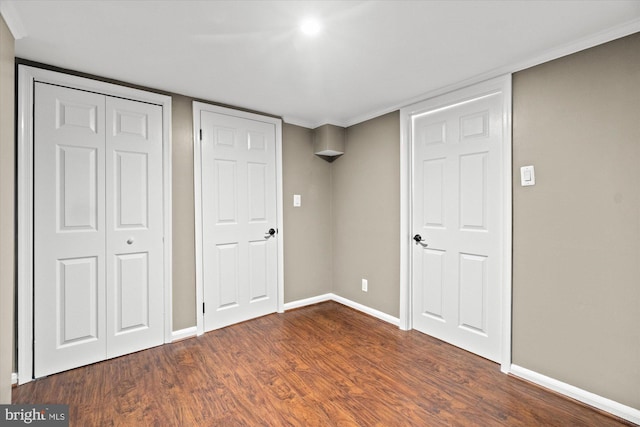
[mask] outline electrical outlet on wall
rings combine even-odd
[[[362,281],[362,291],[364,292],[368,292],[368,280],[363,278]]]

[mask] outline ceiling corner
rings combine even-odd
[[[13,1],[4,0],[0,0],[0,12],[15,40],[18,40],[27,37],[27,31],[14,6]]]

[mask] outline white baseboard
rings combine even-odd
[[[12,385],[16,385],[18,382],[18,374],[14,372],[14,373],[11,374],[11,383]]]
[[[284,310],[286,311],[319,303],[329,301],[334,301],[375,317],[397,326],[399,325],[399,319],[382,312],[331,293],[327,293],[322,295],[295,301],[284,304]],[[197,336],[197,327],[195,326],[179,330],[173,331],[171,335],[171,342],[175,342],[180,340]]]
[[[328,293],[319,296],[296,301],[284,304],[285,311],[291,309],[298,308],[327,301],[334,301],[382,320],[399,327],[399,318],[394,317],[375,309],[369,307],[332,293]]]
[[[175,342],[181,340],[197,336],[197,328],[198,327],[195,326],[191,327],[175,331],[172,332],[171,337],[172,338],[171,342]]]
[[[334,294],[328,293],[326,294],[317,296],[300,300],[295,301],[284,304],[284,309],[285,311],[289,310],[319,303],[332,300]]]
[[[630,407],[587,391],[557,380],[527,369],[517,365],[512,364],[509,372],[513,375],[557,392],[594,407],[610,413],[619,417],[640,425],[640,410]]]
[[[394,317],[378,310],[369,307],[359,303],[355,302],[343,297],[333,294],[333,301],[340,303],[354,309],[362,312],[399,327],[399,318]]]

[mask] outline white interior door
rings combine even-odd
[[[34,376],[39,377],[163,343],[162,192],[162,107],[37,82],[35,86],[34,149]]]
[[[204,318],[204,330],[209,331],[277,311],[278,271],[276,169],[276,129],[273,123],[265,122],[202,110],[200,114],[201,137],[202,249]]]
[[[451,101],[450,94],[447,102],[411,116],[411,127],[413,158],[412,197],[412,234],[414,238],[412,253],[412,320],[414,328],[489,359],[501,362],[501,283],[499,258],[501,253],[501,199],[500,194],[501,148],[503,141],[503,109],[504,101],[502,91]]]

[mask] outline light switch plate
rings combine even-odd
[[[530,165],[532,166],[525,166],[521,167],[521,186],[531,186],[535,185],[535,173],[534,166]]]
[[[296,207],[301,207],[301,195],[294,194],[293,197],[293,206]]]

